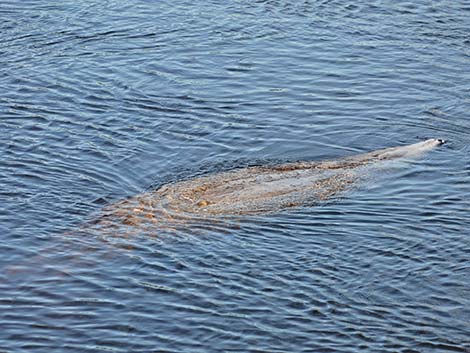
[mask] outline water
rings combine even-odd
[[[374,2],[369,4],[346,1],[127,1],[5,1],[0,6],[0,250],[0,352],[219,352],[224,351],[279,352],[468,352],[470,348],[470,268],[469,264],[470,158],[470,100],[469,45],[470,7],[463,1]],[[341,157],[380,148],[416,142],[432,136],[451,141],[422,159],[397,165],[341,197],[318,206],[287,210],[275,214],[245,217],[210,225],[193,224],[156,233],[102,235],[79,229],[108,204],[169,182],[248,165]]]

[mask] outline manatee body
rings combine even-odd
[[[184,219],[202,217],[214,217],[224,215],[235,215],[269,213],[290,207],[309,205],[331,198],[349,188],[371,168],[391,160],[416,157],[425,152],[444,143],[442,139],[430,139],[415,144],[383,149],[337,160],[290,163],[274,166],[258,166],[239,169],[168,184],[154,191],[149,191],[119,202],[105,208],[101,221],[105,224],[119,222],[127,225],[138,226],[144,224],[156,224],[176,222]]]

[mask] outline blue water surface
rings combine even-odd
[[[2,0],[0,8],[0,352],[470,352],[470,5],[465,1],[339,1],[236,0],[232,1],[70,0]],[[335,200],[312,207],[290,209],[274,214],[245,217],[207,227],[191,226],[149,233],[106,237],[77,230],[110,203],[171,182],[248,165],[301,160],[331,159],[381,148],[411,143],[433,137],[450,141],[420,159],[395,165]]]

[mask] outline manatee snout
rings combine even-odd
[[[427,142],[428,143],[439,146],[440,145],[445,144],[447,141],[445,139],[439,138],[432,138],[427,140],[426,139],[425,143]]]
[[[447,141],[445,139],[439,138],[430,138],[432,139],[425,140],[423,143],[423,145],[434,146],[439,146],[445,144]]]

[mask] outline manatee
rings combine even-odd
[[[429,139],[413,144],[383,149],[335,160],[317,161],[308,161],[266,166],[255,166],[208,175],[164,185],[156,190],[148,191],[125,200],[120,201],[105,208],[97,223],[103,226],[121,224],[138,227],[146,225],[161,225],[176,224],[189,219],[206,218],[215,218],[223,216],[265,214],[292,207],[313,205],[332,198],[351,188],[370,172],[370,168],[375,168],[389,161],[416,157],[444,143],[443,139]]]

